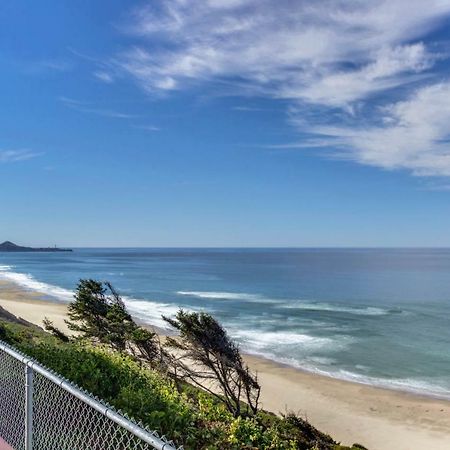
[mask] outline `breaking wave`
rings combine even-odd
[[[0,278],[15,283],[28,290],[38,292],[48,296],[53,297],[62,301],[69,302],[73,299],[73,291],[61,287],[38,281],[31,275],[12,271],[13,267],[11,266],[0,266]]]
[[[386,309],[378,307],[366,306],[343,306],[317,302],[296,301],[291,303],[287,303],[281,306],[287,309],[294,309],[316,311],[321,311],[343,313],[358,315],[377,316],[403,312],[399,309]]]
[[[387,309],[379,307],[367,306],[347,306],[318,302],[298,300],[278,299],[273,299],[262,296],[262,295],[246,293],[206,291],[176,291],[178,295],[188,296],[202,299],[243,301],[250,302],[269,303],[276,304],[278,307],[286,309],[293,309],[315,311],[321,311],[352,314],[357,315],[378,316],[403,312],[399,309]]]
[[[255,301],[266,302],[270,300],[262,296],[255,294],[242,293],[224,292],[193,291],[177,291],[177,295],[181,295],[195,297],[205,299],[234,300]]]

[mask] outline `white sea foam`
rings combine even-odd
[[[346,381],[372,386],[430,396],[446,399],[450,399],[450,384],[448,379],[433,380],[433,382],[418,379],[408,378],[387,378],[368,376],[345,370],[336,370],[336,360],[326,357],[318,357],[306,355],[303,358],[279,356],[281,354],[252,348],[245,348],[246,352],[253,355],[258,356],[304,371]]]
[[[277,304],[279,307],[287,309],[294,309],[316,311],[323,311],[370,316],[379,316],[394,313],[401,313],[401,310],[393,309],[386,309],[378,307],[368,306],[347,306],[322,302],[305,301],[301,300],[272,299],[256,294],[231,292],[201,291],[176,291],[178,295],[190,296],[202,299],[233,300],[240,300],[249,302],[268,303]]]
[[[328,366],[333,365],[337,363],[337,360],[333,358],[329,357],[321,356],[311,356],[306,360],[309,362],[316,364]]]
[[[200,298],[209,299],[239,300],[252,301],[259,301],[263,302],[266,301],[270,301],[270,299],[267,299],[262,296],[255,294],[244,293],[222,292],[195,291],[177,291],[177,294],[182,295]]]
[[[73,300],[74,292],[64,288],[39,281],[29,274],[25,274],[12,271],[13,267],[5,265],[0,265],[0,278],[13,282],[28,290],[38,292],[64,302],[69,302]],[[122,296],[124,302],[134,316],[146,323],[162,328],[167,328],[166,322],[162,319],[161,315],[172,316],[178,311],[179,307],[173,304],[157,302],[136,299],[126,296]]]
[[[67,289],[61,287],[38,281],[32,275],[21,273],[11,271],[12,266],[0,266],[0,278],[10,281],[17,284],[26,289],[38,292],[48,296],[53,297],[62,301],[68,302],[73,299],[73,292]]]
[[[326,375],[345,380],[359,383],[369,385],[382,387],[395,390],[400,390],[420,394],[426,394],[446,398],[450,398],[450,388],[448,380],[439,380],[441,381],[431,383],[425,380],[409,378],[381,378],[363,375],[345,370],[340,370],[336,372],[325,372]],[[440,382],[448,386],[439,385]]]
[[[180,308],[176,305],[169,303],[165,303],[131,298],[125,296],[123,299],[126,306],[132,315],[143,322],[163,329],[167,329],[168,325],[162,318],[162,316],[174,316]],[[182,309],[188,310],[186,307]]]
[[[378,316],[382,315],[386,315],[395,311],[372,306],[362,307],[345,306],[339,305],[326,303],[301,301],[294,301],[280,306],[287,309],[295,309],[317,311],[327,311],[332,312],[345,313],[357,315]],[[400,310],[395,312],[401,312]]]
[[[276,331],[252,330],[247,330],[231,329],[230,334],[235,338],[242,342],[243,346],[248,349],[261,351],[263,350],[272,351],[275,349],[286,350],[287,347],[292,350],[299,350],[306,353],[326,348],[328,350],[338,350],[348,344],[349,338],[345,336],[335,339],[324,337],[317,337],[302,333],[291,331]]]

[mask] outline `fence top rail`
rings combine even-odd
[[[176,445],[164,436],[159,436],[157,432],[150,430],[141,423],[137,423],[125,413],[118,411],[112,406],[91,394],[55,372],[47,368],[6,343],[0,340],[0,350],[14,358],[51,381],[56,385],[68,392],[105,416],[143,441],[151,445],[157,450],[177,450]],[[178,450],[183,450],[182,445]]]

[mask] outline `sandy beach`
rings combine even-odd
[[[322,431],[329,433],[335,439],[345,444],[360,443],[372,450],[448,450],[450,446],[450,402],[443,400],[384,389],[339,380],[302,371],[275,363],[261,358],[247,355],[246,359],[253,370],[257,371],[262,385],[262,407],[277,413],[283,413],[290,410],[299,413]],[[41,326],[43,318],[47,317],[63,330],[67,330],[64,320],[67,310],[66,305],[53,301],[37,293],[24,290],[20,287],[8,282],[0,281],[0,306],[17,316]]]
[[[53,321],[56,326],[66,332],[69,331],[64,320],[67,316],[67,305],[50,300],[43,295],[32,291],[27,291],[20,287],[12,283],[0,280],[0,306],[15,315],[37,325],[42,326],[42,320],[46,317]]]

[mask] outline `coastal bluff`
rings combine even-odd
[[[6,241],[0,244],[0,252],[71,252],[73,249],[59,248],[55,247],[43,248],[37,248],[20,246],[9,241]]]

